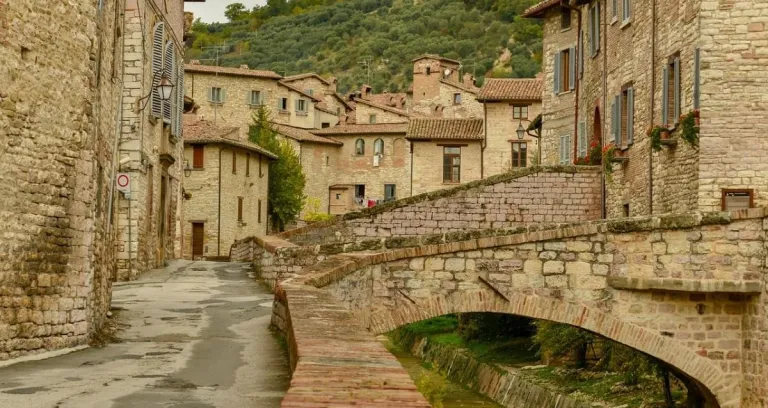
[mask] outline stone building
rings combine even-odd
[[[323,110],[331,113],[341,118],[350,115],[354,109],[345,99],[345,98],[337,93],[337,82],[336,78],[326,79],[315,73],[307,73],[284,77],[281,81],[302,90],[306,93],[323,99],[318,105]],[[321,129],[322,125],[316,127]]]
[[[187,96],[193,99],[200,107],[197,112],[199,116],[211,121],[218,126],[237,126],[240,130],[240,139],[246,139],[249,127],[253,122],[252,116],[262,106],[266,106],[270,112],[271,119],[276,122],[304,129],[312,129],[316,127],[328,127],[338,125],[339,115],[327,106],[319,105],[324,102],[322,92],[312,95],[306,91],[314,93],[313,88],[300,89],[291,82],[281,81],[282,77],[275,72],[250,69],[245,65],[235,68],[201,65],[197,61],[185,66],[186,75],[185,79]]]
[[[763,1],[745,0],[725,3],[707,0],[684,0],[672,3],[649,0],[581,2],[572,8],[563,8],[560,1],[544,1],[527,10],[525,15],[544,20],[543,155],[544,163],[570,162],[586,153],[582,146],[593,140],[616,144],[620,158],[611,163],[612,173],[607,183],[605,211],[609,217],[694,210],[711,211],[768,205],[768,164],[766,150],[759,138],[768,124],[762,98],[768,87],[762,78],[768,70],[758,50],[768,38],[763,18],[767,12]],[[670,136],[654,149],[648,130],[657,126],[668,127]],[[694,121],[700,121],[698,135],[691,131]],[[698,143],[688,144],[683,136],[691,136]]]
[[[341,143],[325,159],[330,171],[314,174],[316,170],[324,167],[316,164],[307,166],[307,184],[312,193],[321,194],[321,209],[331,214],[340,214],[369,206],[371,202],[380,202],[411,196],[411,159],[405,135],[407,123],[378,123],[376,124],[353,124],[312,131],[316,137],[330,138]],[[316,149],[313,154],[314,158],[321,157]],[[307,163],[304,158],[302,164]]]
[[[0,215],[0,267],[3,271],[0,281],[0,361],[51,350],[87,345],[90,336],[102,326],[110,305],[115,256],[116,193],[114,188],[116,172],[116,140],[119,135],[119,99],[121,94],[123,23],[121,17],[123,2],[78,1],[54,7],[47,0],[0,1],[0,158]]]
[[[446,188],[459,184],[481,179],[483,172],[483,155],[482,151],[484,136],[482,119],[452,119],[412,118],[408,125],[406,137],[411,144],[412,177],[412,189],[411,196],[423,193]]]
[[[216,127],[209,121],[197,121],[193,114],[184,117],[184,160],[191,165],[185,168],[183,214],[178,242],[184,259],[206,259],[227,258],[231,246],[236,240],[255,235],[264,235],[267,230],[267,196],[269,161],[278,157],[252,143],[240,139],[238,126]]]
[[[521,140],[517,132],[519,127],[527,129],[531,122],[541,113],[541,105],[542,83],[541,79],[505,79],[487,78],[478,93],[477,100],[482,103],[484,120],[483,177],[503,173],[517,168],[526,167],[537,164],[539,159],[538,146],[538,139],[526,132]]]
[[[458,61],[435,55],[425,54],[413,60],[413,83],[411,112],[420,116],[450,118],[481,118],[483,113],[482,106],[476,99],[478,89],[474,84],[474,78],[469,74],[459,76],[463,65]]]
[[[147,270],[163,266],[165,260],[175,257],[174,243],[180,202],[181,184],[182,119],[184,104],[184,73],[183,66],[185,23],[183,1],[125,0],[125,44],[121,122],[119,141],[120,171],[131,177],[131,192],[119,196],[117,280],[132,280]],[[173,96],[167,101],[161,100],[159,93],[152,89],[165,77],[174,84]]]
[[[355,96],[350,99],[355,105],[355,123],[360,124],[377,124],[400,123],[407,123],[411,116],[407,111],[397,108],[375,102],[363,96]]]

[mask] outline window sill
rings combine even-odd
[[[308,116],[308,112],[296,111],[296,115],[299,116]]]
[[[564,33],[570,31],[571,31],[572,27],[563,28],[561,27],[560,33]]]
[[[447,182],[445,181],[441,184],[446,185],[459,185],[462,183],[460,182]]]
[[[212,105],[215,105],[220,106],[224,104],[224,102],[214,101],[210,101],[209,99],[208,103]]]
[[[252,109],[258,109],[264,105],[262,104],[249,104],[249,107]]]
[[[590,58],[595,59],[600,55],[600,50],[598,50],[592,55],[590,55]]]
[[[612,25],[617,23],[618,22],[618,18],[617,16],[613,16],[609,24]]]
[[[632,21],[631,17],[630,19],[626,20],[624,20],[621,24],[619,28],[621,29],[625,29],[627,27],[631,25]]]
[[[572,90],[567,90],[569,91],[565,91],[555,94],[558,96],[562,96],[574,93],[574,91]]]
[[[290,111],[284,110],[278,110],[278,114],[283,115],[290,115]]]

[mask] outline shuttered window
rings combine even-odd
[[[626,128],[627,144],[630,145],[634,143],[634,88],[629,88],[625,91],[626,103]]]
[[[249,177],[250,175],[250,154],[246,154],[246,176]]]
[[[560,83],[561,71],[561,59],[560,52],[558,52],[553,55],[554,71],[554,75],[553,92],[558,95],[561,91]]]
[[[559,159],[561,165],[568,165],[572,164],[571,153],[572,150],[571,137],[570,135],[564,135],[560,137],[560,161]]]
[[[243,220],[243,206],[244,198],[242,197],[238,197],[237,212],[237,217],[238,221],[242,222]]]
[[[202,145],[194,145],[193,148],[193,168],[204,168],[204,146]]]
[[[600,4],[598,1],[594,6],[590,8],[589,17],[589,25],[590,33],[589,31],[590,43],[590,55],[594,57],[598,52],[600,48]]]
[[[612,121],[611,132],[616,146],[621,146],[621,99],[619,95],[615,95],[612,110]]]
[[[173,43],[169,41],[165,47],[165,52],[163,68],[163,74],[167,76],[172,82],[176,80],[176,76],[174,70],[174,55],[175,57]],[[174,120],[173,109],[176,104],[175,99],[175,94],[172,93],[172,96],[168,100],[162,101],[162,116],[165,123],[172,124],[173,120]]]
[[[664,67],[662,78],[662,117],[667,125],[674,125],[678,124],[681,111],[680,78],[680,61],[679,57],[674,57],[669,64]]]
[[[174,120],[175,130],[174,135],[180,138],[182,137],[183,129],[184,100],[184,71],[182,63],[178,63],[175,68],[177,73],[176,78],[175,90],[176,94],[175,121]]]
[[[575,89],[576,62],[575,55],[575,47],[571,47],[554,54],[555,71],[554,84],[554,91],[556,94]]]
[[[281,111],[288,111],[288,98],[284,97],[280,97],[282,98],[278,98],[278,110]]]
[[[669,118],[669,67],[664,65],[662,76],[662,115],[663,125],[667,125],[670,123]]]
[[[586,122],[580,122],[578,128],[577,149],[579,158],[583,158],[587,156],[587,143],[586,126]]]
[[[226,94],[225,89],[218,87],[209,87],[208,90],[208,101],[214,103],[225,103]]]
[[[631,19],[631,14],[632,16],[631,10],[632,4],[631,0],[623,0],[622,17],[622,21],[626,23],[627,22]]]
[[[700,109],[700,49],[696,48],[694,52],[694,69],[693,98],[693,109]]]
[[[674,59],[673,66],[674,77],[673,81],[674,89],[673,87],[674,95],[673,103],[674,109],[674,122],[675,124],[679,123],[679,119],[681,114],[681,101],[680,88],[681,80],[680,65],[680,61],[679,57]]]
[[[152,77],[153,79],[151,95],[151,112],[152,116],[159,118],[163,117],[163,104],[157,89],[156,88],[160,80],[160,76],[164,66],[163,56],[164,56],[163,48],[164,42],[164,23],[160,23],[154,28],[152,48]]]

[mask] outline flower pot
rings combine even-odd
[[[661,130],[661,139],[668,139],[671,137],[669,129],[665,129]]]

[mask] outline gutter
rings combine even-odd
[[[652,20],[651,35],[651,73],[650,96],[650,125],[652,128],[654,121],[654,103],[655,89],[656,49],[656,0],[651,0],[651,16]],[[648,186],[649,215],[653,215],[653,149],[649,139],[648,147],[649,151],[648,160],[649,171]]]
[[[484,154],[487,144],[487,105],[483,102],[484,118],[483,126],[484,128],[484,137],[481,146],[481,157],[480,165],[481,175],[481,179],[484,179]]]
[[[217,240],[217,256],[220,256],[221,238],[221,189],[222,191],[221,185],[222,163],[222,153],[225,147],[220,147],[219,153],[218,178],[218,205]]]
[[[608,31],[607,26],[603,31],[603,79],[603,114],[601,117],[603,129],[602,133],[601,148],[606,145],[606,138],[608,134],[607,123],[607,56],[608,52],[607,48],[608,40],[607,42]],[[603,219],[607,218],[607,190],[606,177],[603,164],[601,167],[601,185],[601,214]],[[603,21],[607,21],[607,7],[603,7],[604,12]]]

